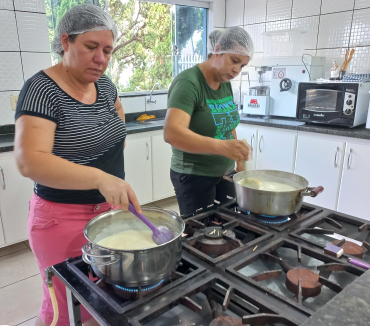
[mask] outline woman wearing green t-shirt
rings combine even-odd
[[[172,145],[171,178],[179,205],[181,215],[193,213],[200,208],[204,208],[214,203],[215,199],[222,202],[226,199],[226,195],[234,195],[234,188],[223,181],[222,175],[236,166],[237,171],[243,171],[243,161],[249,158],[250,146],[241,140],[237,140],[235,129],[239,123],[240,117],[234,101],[230,81],[238,75],[243,67],[247,65],[253,54],[253,44],[250,36],[245,30],[239,27],[232,27],[219,34],[212,33],[219,36],[218,41],[213,43],[209,51],[212,55],[204,62],[180,73],[173,81],[168,93],[168,108],[164,128],[164,140]]]

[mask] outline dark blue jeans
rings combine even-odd
[[[181,215],[185,215],[195,213],[198,208],[205,208],[214,203],[215,200],[221,203],[223,203],[231,199],[226,196],[235,198],[235,194],[234,185],[230,182],[225,180],[221,177],[209,177],[196,175],[177,173],[171,169],[170,174],[171,180],[174,187]]]

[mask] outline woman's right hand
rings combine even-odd
[[[140,215],[142,211],[135,193],[129,184],[125,181],[119,178],[109,174],[102,172],[99,177],[97,183],[97,187],[100,192],[105,198],[108,203],[118,206],[121,205],[121,209],[127,212],[129,203],[130,201]]]
[[[251,147],[246,141],[234,139],[230,139],[232,140],[222,140],[220,144],[221,144],[220,155],[224,156],[236,161],[248,161],[250,158],[250,153],[252,152],[252,148]]]

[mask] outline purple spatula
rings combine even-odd
[[[139,218],[142,222],[146,224],[152,231],[153,232],[152,239],[157,245],[160,245],[168,242],[174,238],[174,236],[172,232],[165,226],[159,226],[157,227],[152,224],[143,214],[138,214],[135,209],[133,205],[129,202],[129,211]]]

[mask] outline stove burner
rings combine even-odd
[[[362,247],[350,241],[345,241],[341,248],[343,248],[344,252],[344,253],[360,258],[362,258],[364,252]],[[334,240],[332,243],[333,245],[337,245],[341,240]]]
[[[264,223],[273,224],[281,224],[286,222],[289,221],[289,216],[273,216],[258,214],[253,214],[253,218],[254,217],[258,220]],[[251,215],[251,212],[239,206],[237,206],[236,209],[236,211],[242,214],[249,215]]]
[[[286,281],[286,286],[290,291],[298,296],[299,288],[299,279],[301,280],[302,296],[303,298],[312,297],[319,295],[321,291],[322,284],[318,282],[319,278],[319,275],[310,270],[302,268],[298,268],[296,269],[292,269],[288,271]]]
[[[212,321],[209,326],[243,326],[242,321],[240,318],[234,317],[224,316],[220,316]]]
[[[289,221],[289,217],[287,216],[275,216],[259,215],[255,215],[255,218],[264,223],[273,224],[281,224],[286,222]]]
[[[113,291],[119,296],[125,299],[130,300],[135,300],[139,299],[141,295],[145,296],[154,291],[160,288],[164,285],[164,280],[163,280],[158,283],[153,285],[142,287],[140,291],[138,287],[124,287],[116,285],[112,285]]]
[[[198,238],[194,247],[204,253],[214,258],[224,254],[234,249],[235,245],[232,244],[228,238],[235,239],[235,233],[231,230],[226,230],[221,227],[208,227],[202,230],[199,230],[194,233],[194,237],[198,236],[203,233],[204,237]]]

